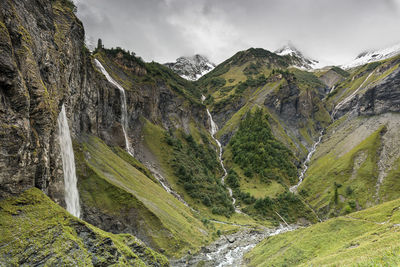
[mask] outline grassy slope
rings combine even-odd
[[[25,265],[68,266],[74,265],[79,266],[103,266],[115,264],[121,266],[126,265],[143,266],[157,263],[162,266],[167,266],[168,262],[165,257],[147,248],[133,236],[125,234],[117,235],[105,232],[73,216],[52,201],[38,189],[33,188],[26,191],[19,196],[0,201],[0,265],[9,266]]]
[[[374,197],[378,174],[377,156],[380,152],[381,144],[379,137],[380,118],[376,119],[378,123],[368,123],[376,118],[349,118],[345,115],[328,127],[322,143],[318,148],[307,171],[305,180],[299,189],[304,191],[306,199],[317,209],[321,209],[320,213],[335,215],[348,213],[355,210],[354,204],[348,203],[355,201],[358,209],[369,207],[375,203]],[[327,96],[325,102],[332,107],[350,95],[363,84],[357,94],[363,94],[366,87],[376,84],[389,75],[399,66],[399,56],[379,62],[367,64],[350,71],[349,77],[337,85],[335,91]],[[385,179],[380,189],[380,197],[384,200],[392,200],[400,196],[396,191],[398,187],[396,181],[399,176],[397,163]],[[334,203],[335,186],[334,182],[343,185],[338,189],[339,199],[338,203]],[[347,187],[353,188],[353,194],[346,194]],[[370,126],[361,125],[365,123]]]
[[[299,188],[307,198],[311,205],[318,209],[322,209],[323,213],[334,212],[330,215],[341,214],[350,211],[347,205],[349,201],[356,201],[359,206],[365,208],[373,202],[372,197],[374,195],[378,169],[377,162],[377,157],[381,142],[381,133],[385,130],[385,126],[381,126],[376,131],[356,145],[348,152],[341,156],[338,150],[334,148],[313,162],[307,172],[306,178]],[[343,185],[338,189],[339,199],[335,204],[334,193],[334,182]],[[356,158],[363,158],[360,161],[360,166],[355,167]],[[354,191],[350,194],[345,193],[348,186]]]
[[[262,242],[245,257],[250,266],[399,266],[400,262],[400,200],[394,200],[363,211],[351,214],[345,217],[339,217],[305,228],[271,237]]]
[[[264,84],[256,87],[248,86],[245,90],[240,93],[240,97],[245,99],[245,104],[236,112],[230,117],[217,133],[217,139],[225,135],[236,132],[240,122],[247,113],[257,108],[262,108],[269,115],[269,121],[273,133],[279,140],[296,153],[297,156],[304,157],[307,153],[306,149],[296,137],[296,133],[290,131],[283,121],[277,115],[273,113],[264,106],[264,101],[271,94],[279,94],[281,86],[287,85],[286,80],[277,72],[272,75],[272,69],[285,69],[289,66],[282,63],[274,60],[274,56],[261,54],[251,54],[254,52],[249,50],[240,52],[220,65],[213,71],[208,74],[197,82],[198,86],[206,93],[212,95],[204,101],[209,106],[211,110],[225,109],[237,104],[238,90],[249,77],[255,81],[262,75],[271,78]],[[286,190],[283,186],[277,183],[273,182],[269,184],[263,183],[257,178],[249,179],[244,175],[242,170],[233,162],[230,147],[226,146],[224,149],[224,155],[225,165],[229,168],[234,169],[240,178],[240,188],[242,192],[248,193],[258,198],[269,197],[273,197]],[[324,86],[313,73],[302,71],[295,68],[290,68],[289,72],[295,77],[296,83],[299,88],[301,97],[306,97],[306,94],[318,87]],[[318,108],[314,119],[326,126],[330,121],[330,117],[323,105],[322,101],[316,98],[312,100]],[[313,137],[317,136],[317,131],[312,129],[317,125],[310,120],[303,125],[299,132],[309,144],[313,144]]]
[[[184,253],[189,249],[193,250],[205,244],[208,237],[202,223],[196,219],[190,210],[160,186],[115,153],[99,139],[89,136],[81,145],[79,149],[75,148],[80,166],[83,161],[86,168],[78,167],[83,172],[80,176],[80,189],[84,202],[93,206],[110,215],[117,215],[127,211],[131,208],[138,210],[144,232],[148,234],[154,242],[156,247],[164,249],[169,256],[178,256]]]
[[[313,73],[308,72],[293,68],[286,69],[290,64],[284,60],[282,63],[277,59],[281,57],[262,54],[262,57],[250,49],[238,53],[220,65],[213,71],[201,78],[197,83],[200,89],[205,95],[209,94],[211,97],[207,98],[205,102],[213,112],[223,112],[239,109],[230,115],[228,119],[217,134],[218,138],[233,132],[235,132],[241,119],[247,112],[255,107],[264,107],[264,101],[271,95],[279,95],[281,86],[287,85],[287,81],[277,72],[273,73],[273,69],[278,70],[287,70],[296,78],[294,80],[300,91],[299,95],[302,99],[310,97],[312,91],[317,95],[316,88],[320,88],[324,86]],[[271,114],[271,120],[274,119],[274,123],[270,122],[274,133],[278,139],[291,149],[298,157],[305,157],[307,153],[303,145],[296,136],[299,135],[310,145],[314,142],[314,138],[318,135],[318,131],[314,129],[318,123],[326,127],[331,121],[329,114],[326,110],[323,103],[318,97],[314,97],[313,102],[315,106],[313,118],[303,122],[299,126],[299,130],[294,131],[286,126],[286,122],[280,118],[278,114],[272,114],[270,109],[265,111]],[[256,80],[263,75],[268,78],[266,83],[258,86],[248,86],[245,90],[239,88],[250,78]],[[239,101],[244,101],[245,105],[237,107]],[[214,81],[226,81],[218,83]]]
[[[156,160],[160,165],[163,171],[163,174],[168,180],[173,189],[181,195],[189,205],[199,211],[199,213],[203,220],[212,219],[240,224],[253,225],[257,225],[251,217],[235,213],[229,218],[215,214],[212,214],[209,209],[198,200],[191,198],[184,189],[183,186],[178,183],[178,178],[175,176],[174,171],[170,163],[173,155],[173,149],[164,140],[165,131],[160,127],[148,121],[145,121],[143,129],[144,142],[147,147],[155,157]],[[270,222],[262,222],[266,225],[270,225]],[[194,137],[197,134],[192,133]],[[222,175],[221,171],[218,175]]]

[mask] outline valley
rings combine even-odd
[[[272,52],[262,48],[250,48],[239,52],[217,65],[200,55],[179,58],[173,63],[146,62],[134,53],[119,47],[107,48],[100,42],[92,52],[86,47],[84,27],[77,16],[75,4],[68,0],[0,1],[0,266],[11,266],[282,266],[395,266],[400,264],[399,236],[400,214],[400,51],[396,46],[361,55],[351,64],[321,67],[319,62],[305,56],[291,44]]]

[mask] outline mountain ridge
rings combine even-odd
[[[172,63],[165,63],[164,65],[168,67],[182,77],[188,80],[195,81],[215,68],[216,65],[208,60],[207,57],[197,54],[193,56],[183,56],[176,59],[176,62]]]
[[[68,264],[71,259],[62,255],[84,256],[83,261],[89,265],[126,263],[138,258],[137,263],[153,266],[168,265],[165,256],[175,259],[201,252],[206,254],[209,244],[218,239],[228,246],[232,243],[225,237],[235,231],[239,237],[243,228],[251,228],[246,234],[250,239],[252,232],[285,224],[300,226],[317,225],[308,231],[324,226],[317,221],[343,215],[350,216],[355,212],[395,199],[399,199],[400,144],[400,55],[345,71],[336,66],[312,71],[294,67],[299,55],[286,50],[280,55],[261,48],[251,48],[238,52],[196,81],[187,81],[163,64],[146,63],[134,54],[121,48],[98,47],[92,54],[84,45],[84,28],[74,13],[75,8],[70,0],[39,0],[32,1],[5,1],[0,7],[0,105],[0,204],[1,208],[0,225],[8,234],[0,236],[0,263],[25,264],[20,252],[27,253],[33,264]],[[60,154],[60,136],[56,120],[63,106],[72,140],[82,218],[75,218],[65,212],[65,175]],[[311,159],[296,194],[289,191],[295,185],[304,161],[309,155]],[[266,259],[268,248],[263,248],[256,257]],[[75,250],[63,250],[59,237]],[[397,217],[397,204],[388,206]],[[317,140],[321,141],[313,154],[309,154]],[[218,132],[211,131],[213,120],[218,126]],[[39,233],[31,233],[35,227],[43,227]],[[15,238],[14,230],[24,238]],[[236,202],[233,206],[230,189]],[[344,245],[331,240],[333,245]],[[100,70],[96,61],[105,68]]]

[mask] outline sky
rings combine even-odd
[[[146,61],[173,62],[177,57],[198,54],[204,55],[217,64],[227,59],[239,51],[254,47],[259,47],[273,51],[290,42],[307,56],[325,63],[338,65],[349,62],[360,53],[367,50],[381,48],[400,43],[400,0],[198,0],[74,0],[78,8],[78,16],[84,24],[87,38],[97,43],[97,39],[101,38],[105,47],[120,47],[134,52]]]

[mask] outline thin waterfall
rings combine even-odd
[[[317,147],[320,143],[322,139],[324,132],[322,129],[318,141],[314,144],[306,159],[303,164],[303,169],[299,177],[299,182],[295,185],[290,188],[290,192],[295,192],[302,182],[304,178],[306,172],[308,168],[308,165],[310,161],[312,156],[315,152]],[[349,96],[335,106],[332,112],[331,117],[333,123],[335,120],[335,116],[338,110],[345,104],[353,99],[354,97],[374,73],[374,71],[372,71],[366,78],[358,88]],[[335,86],[333,86],[330,92],[334,92]]]
[[[290,191],[293,192],[297,191],[297,189],[303,181],[305,174],[308,168],[308,165],[311,160],[312,155],[315,153],[317,147],[320,143],[322,139],[324,133],[323,129],[320,133],[318,141],[315,143],[314,144],[311,150],[308,154],[306,159],[303,164],[303,168],[299,177],[299,180],[297,184],[291,187],[290,186]]]
[[[77,187],[77,181],[73,148],[66,114],[64,105],[62,105],[62,108],[57,120],[58,124],[59,132],[59,137],[63,167],[65,190],[65,200],[68,212],[75,216],[79,218],[80,216],[80,212],[79,195]]]
[[[133,156],[134,152],[129,142],[127,134],[128,122],[127,107],[126,96],[124,88],[115,81],[109,74],[105,69],[101,63],[96,59],[94,60],[97,66],[109,82],[115,86],[120,90],[121,94],[121,122],[123,133],[124,134],[126,151],[132,156]]]
[[[227,175],[227,171],[225,167],[223,162],[222,157],[223,152],[221,143],[219,141],[215,136],[218,130],[218,127],[214,121],[211,114],[207,108],[207,114],[209,118],[210,122],[211,130],[210,128],[210,133],[214,141],[217,143],[219,149],[220,150],[216,152],[219,153],[219,158],[220,164],[222,168],[224,173],[222,178],[221,179],[222,184],[225,185],[225,179]],[[236,200],[233,196],[233,193],[231,188],[227,186],[227,188],[229,192],[230,197],[232,198],[232,202],[233,206],[235,206]],[[240,213],[241,213],[241,211],[235,207],[235,212]],[[203,101],[203,96],[202,99]]]

